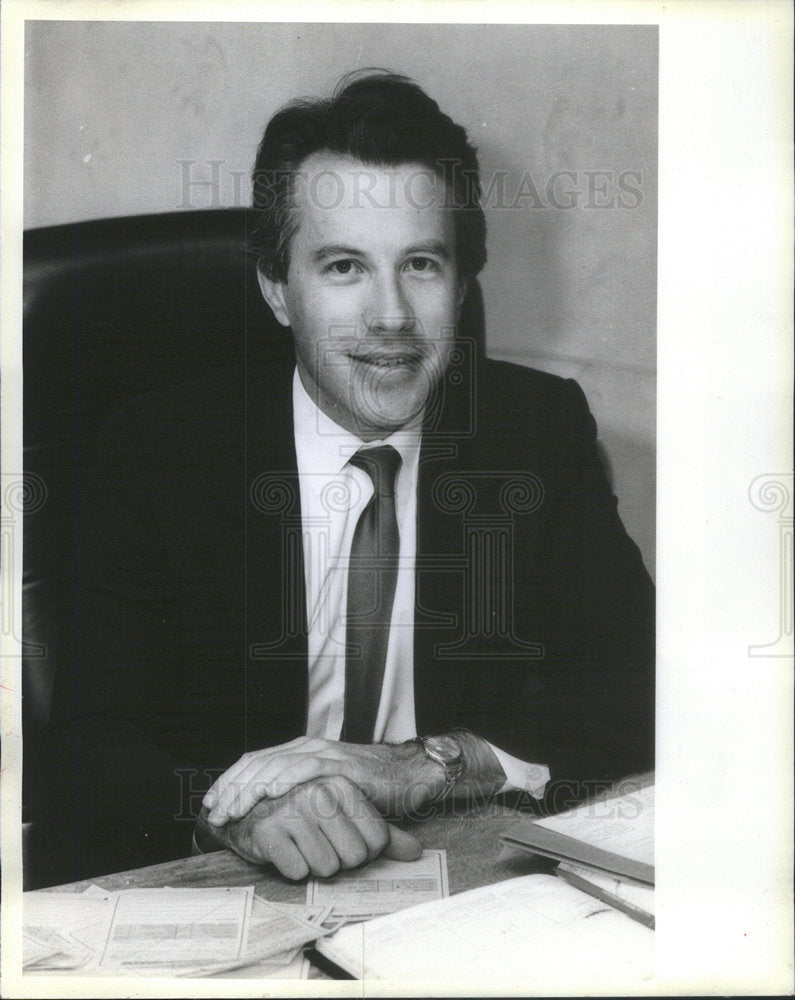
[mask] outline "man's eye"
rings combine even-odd
[[[429,273],[439,269],[437,263],[429,258],[419,257],[409,259],[407,263],[408,270],[418,273]]]
[[[331,274],[344,275],[348,275],[353,273],[359,268],[355,261],[348,259],[342,259],[331,263],[327,269]]]

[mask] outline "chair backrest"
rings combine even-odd
[[[23,595],[24,649],[23,702],[26,724],[33,729],[47,721],[52,680],[59,659],[74,655],[78,598],[76,586],[79,476],[84,447],[106,412],[126,398],[157,387],[164,387],[242,359],[250,339],[284,349],[290,334],[277,324],[259,293],[254,262],[245,251],[247,217],[245,209],[177,213],[91,221],[27,231],[24,241],[24,459],[28,505],[25,520]]]

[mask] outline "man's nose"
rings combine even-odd
[[[379,275],[371,285],[371,293],[367,302],[365,319],[368,332],[377,333],[402,333],[411,331],[415,323],[412,306],[399,274]]]

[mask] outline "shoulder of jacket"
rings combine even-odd
[[[493,400],[501,406],[510,406],[514,404],[526,409],[527,407],[556,408],[582,405],[583,393],[577,381],[538,369],[499,360],[484,358],[479,363],[477,380],[482,402]]]

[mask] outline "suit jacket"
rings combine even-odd
[[[203,789],[244,751],[285,742],[306,731],[307,673],[300,507],[292,426],[292,358],[255,359],[246,366],[131,402],[109,423],[93,450],[93,472],[81,483],[79,649],[74,671],[58,676],[51,730],[36,770],[38,854],[48,882],[184,856]],[[548,763],[553,776],[547,799],[557,807],[582,796],[589,784],[650,766],[653,734],[653,595],[638,549],[624,531],[596,450],[595,426],[578,385],[547,374],[476,357],[462,344],[429,410],[424,430],[419,472],[414,661],[417,732],[438,734],[463,725],[524,760]]]

